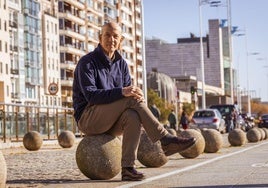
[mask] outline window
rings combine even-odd
[[[8,46],[6,41],[5,43],[5,51],[7,54],[8,50]]]
[[[3,73],[3,64],[4,63],[0,62],[0,73]]]
[[[49,32],[49,21],[47,21],[47,32]]]
[[[9,74],[8,69],[8,64],[6,64],[6,74]]]
[[[58,25],[56,23],[55,25],[55,34],[57,34],[57,29]]]

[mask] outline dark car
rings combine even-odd
[[[262,116],[261,114],[260,120],[259,127],[263,127],[268,128],[268,114],[263,114]]]
[[[226,132],[228,132],[234,129],[233,116],[232,112],[236,110],[236,109],[235,105],[229,104],[218,104],[216,105],[212,105],[208,108],[216,109],[220,112],[222,116],[225,121],[226,125]]]

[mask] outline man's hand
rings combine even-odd
[[[135,86],[130,86],[122,88],[122,92],[123,96],[128,97],[133,97],[137,100],[140,101],[144,101],[144,96],[142,91],[139,87]]]

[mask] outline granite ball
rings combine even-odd
[[[264,139],[265,141],[268,137],[268,129],[266,128],[260,128],[264,131],[265,135]]]
[[[58,138],[58,142],[61,147],[64,148],[70,148],[74,145],[75,141],[75,136],[73,132],[68,130],[64,130],[66,131],[62,131],[59,135]]]
[[[264,140],[266,136],[266,134],[262,128],[257,128],[260,132],[261,136],[260,140]]]
[[[171,128],[167,128],[167,131],[172,135],[177,136],[177,131],[175,129]]]
[[[154,143],[151,141],[145,132],[146,131],[142,131],[140,139],[140,141],[137,153],[137,158],[141,164],[142,164],[147,167],[158,167],[162,166],[168,162],[168,159],[164,153],[162,149],[160,141],[158,141]]]
[[[188,138],[191,137],[195,137],[196,139],[196,143],[194,145],[187,149],[183,151],[179,152],[179,154],[185,158],[195,158],[197,157],[204,152],[205,146],[205,140],[201,133],[199,131],[192,129],[186,129],[185,131],[181,132],[180,136]]]
[[[232,147],[233,146],[241,146],[245,144],[247,140],[246,135],[246,134],[243,130],[239,129],[233,129],[235,130],[230,131],[228,135],[228,140]]]
[[[247,136],[247,140],[250,142],[256,142],[260,141],[261,137],[261,133],[257,128],[253,128],[249,130],[246,135]]]
[[[0,188],[4,188],[6,187],[7,173],[7,168],[5,159],[1,151],[0,152]]]
[[[35,131],[30,131],[26,133],[23,138],[23,144],[26,149],[30,151],[36,151],[40,149],[43,143],[43,139],[41,134],[39,132]]]
[[[87,177],[93,180],[106,180],[111,179],[117,175],[121,170],[121,166],[122,144],[120,140],[116,137],[106,134],[99,134],[101,135],[89,136],[85,136],[79,143],[77,147],[76,154],[76,162],[78,167],[83,174]]]
[[[204,152],[209,153],[215,153],[219,151],[222,147],[223,145],[223,138],[220,132],[214,129],[206,129],[201,132],[205,140],[205,147]]]

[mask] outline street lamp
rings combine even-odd
[[[249,92],[250,87],[249,82],[249,59],[248,61],[249,57],[249,56],[253,55],[257,55],[260,53],[256,52],[249,53],[247,49],[247,39],[245,40],[246,44],[246,54],[247,52],[246,56],[247,76],[247,96],[248,110],[248,114],[251,115],[251,96]],[[246,38],[246,35],[245,36]]]
[[[202,108],[204,109],[206,106],[205,86],[204,64],[203,44],[202,31],[202,5],[207,4],[208,4],[212,7],[217,7],[221,5],[221,1],[203,0],[199,0],[199,15],[200,43],[200,61],[201,67],[202,87]],[[231,103],[233,103],[233,97],[234,99],[233,92],[233,83],[232,56],[232,44],[231,33],[232,35],[231,28],[231,7],[230,0],[226,0],[227,2],[227,9],[228,29],[228,34],[229,52],[230,72],[230,87]]]
[[[264,61],[267,65],[263,66],[263,68],[268,68],[268,60],[266,56],[265,58],[257,58],[258,61]],[[268,85],[267,88],[267,93],[266,97],[268,97]],[[267,74],[267,84],[268,82],[268,72]],[[268,98],[266,98],[264,99],[268,101]]]
[[[202,8],[201,8],[203,3],[206,3],[206,1],[199,0],[199,22],[200,38],[200,56],[201,72],[202,88],[202,108],[204,109],[206,108],[206,104],[205,87],[205,83],[204,66],[204,62],[203,45],[202,28]]]
[[[257,52],[253,52],[249,53],[248,51],[247,40],[246,27],[244,30],[240,30],[238,31],[242,31],[245,33],[239,34],[234,35],[237,36],[245,36],[245,42],[246,58],[246,73],[247,89],[247,102],[248,110],[248,114],[251,115],[251,98],[250,94],[249,90],[250,92],[249,77],[249,56],[255,55],[259,55],[259,53]]]

